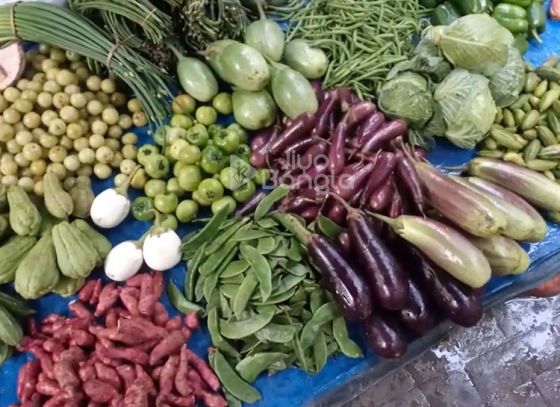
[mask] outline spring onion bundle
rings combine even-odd
[[[411,38],[420,32],[421,9],[418,0],[317,0],[305,2],[298,0],[290,0],[286,7],[270,7],[270,11],[281,19],[290,22],[289,31],[289,39],[300,38],[307,40],[313,45],[322,48],[327,54],[331,62],[323,84],[325,88],[336,86],[352,86],[361,97],[373,98],[378,85],[383,81],[393,65],[409,58],[413,49]]]
[[[36,42],[42,42],[74,52],[98,63],[107,65],[108,69],[118,78],[124,82],[141,102],[146,113],[151,121],[161,121],[167,115],[168,107],[164,97],[172,95],[164,79],[164,74],[154,65],[129,47],[124,39],[114,39],[83,16],[66,8],[35,2],[29,3],[18,3],[0,6],[0,44],[20,39],[25,41]]]

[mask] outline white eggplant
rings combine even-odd
[[[106,258],[104,267],[105,273],[111,280],[118,281],[125,281],[138,273],[143,263],[143,252],[140,247],[140,243],[135,241],[126,241],[117,245],[111,250]]]
[[[156,227],[144,238],[143,250],[144,258],[146,263],[151,269],[159,271],[166,271],[176,266],[181,260],[181,240],[175,231],[162,229],[161,227]]]

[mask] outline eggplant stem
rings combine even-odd
[[[382,215],[368,211],[366,211],[367,214],[380,220],[388,224],[392,227],[395,225],[396,221],[395,219]]]
[[[309,244],[312,234],[305,226],[300,223],[296,217],[290,214],[284,213],[274,213],[270,216],[278,222],[283,226],[289,231],[293,233],[298,240],[302,243],[307,246]]]
[[[353,208],[349,203],[337,194],[332,192],[328,192],[330,193],[327,195],[327,197],[331,197],[341,203],[349,213],[358,211],[356,210],[358,209]]]
[[[184,56],[174,45],[168,44],[168,48],[172,51],[177,58],[178,59],[184,58]]]

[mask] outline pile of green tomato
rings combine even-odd
[[[137,188],[143,188],[145,196],[136,198],[131,209],[134,218],[141,221],[152,221],[159,212],[159,222],[174,229],[178,222],[187,223],[197,218],[200,207],[209,207],[214,214],[226,206],[230,213],[234,212],[238,203],[245,203],[255,194],[257,186],[267,182],[269,175],[266,170],[258,170],[250,179],[245,175],[250,168],[249,161],[251,150],[248,144],[248,133],[236,122],[225,127],[217,124],[218,115],[230,115],[232,111],[231,95],[227,93],[220,93],[213,98],[211,106],[197,106],[195,101],[190,95],[179,95],[173,101],[173,116],[169,125],[159,128],[153,136],[155,145],[144,145],[138,149],[137,160],[142,167],[140,179],[137,174],[131,185]]]

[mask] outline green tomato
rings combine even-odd
[[[216,146],[220,147],[224,151],[231,154],[235,152],[238,148],[240,144],[239,135],[236,133],[231,131],[223,130],[218,134],[213,137],[213,140]]]
[[[198,191],[194,191],[192,194],[192,196],[193,200],[201,206],[205,207],[209,207],[212,203],[205,198],[200,195]]]
[[[155,155],[159,154],[159,148],[153,145],[142,145],[138,150],[137,156],[137,160],[140,164],[145,165],[147,159]]]
[[[172,105],[172,109],[174,113],[181,114],[190,114],[194,112],[196,108],[196,103],[195,99],[190,96],[186,94],[176,96],[173,100]]]
[[[147,197],[152,198],[159,194],[164,193],[166,189],[166,185],[165,181],[157,179],[151,179],[146,182],[146,183],[144,187],[144,191]]]
[[[212,203],[222,198],[224,194],[224,189],[222,185],[218,180],[211,178],[202,181],[197,189],[198,195],[204,200]]]
[[[181,188],[178,181],[178,178],[174,177],[168,180],[166,186],[166,191],[172,193],[176,194],[177,196],[181,196],[185,193],[184,192]]]
[[[233,107],[231,94],[226,92],[222,92],[217,94],[212,101],[212,105],[215,110],[219,113],[223,115],[231,115],[233,112]]]
[[[228,157],[226,157],[222,150],[216,146],[210,145],[205,148],[202,152],[201,160],[200,164],[203,170],[209,174],[216,174],[220,172],[227,165],[228,161]]]
[[[179,161],[183,162],[186,164],[194,164],[200,161],[201,157],[201,152],[200,148],[194,145],[189,145],[185,147],[182,151],[180,155]]]
[[[170,123],[172,127],[178,128],[182,128],[187,130],[191,128],[193,125],[193,121],[189,116],[181,114],[174,114],[172,118]]]
[[[236,132],[239,136],[240,142],[246,144],[248,141],[248,134],[246,130],[241,126],[237,123],[231,123],[227,128],[227,130]]]
[[[170,157],[177,161],[181,161],[181,156],[182,150],[189,146],[189,143],[185,140],[181,139],[177,139],[179,140],[176,140],[170,145],[169,150]]]
[[[163,146],[166,143],[167,139],[167,134],[169,127],[170,126],[165,125],[164,126],[160,126],[153,135],[154,142],[159,146]]]
[[[178,222],[176,217],[172,214],[160,214],[159,219],[158,226],[160,226],[166,229],[172,230],[176,230],[178,227]]]
[[[201,172],[200,167],[193,165],[184,165],[178,173],[177,177],[180,188],[184,191],[192,192],[197,189],[202,180],[202,176]]]
[[[227,214],[230,214],[234,212],[237,206],[237,204],[235,200],[230,196],[224,196],[224,197],[212,203],[211,208],[213,214],[215,214],[221,211],[224,207],[227,208]]]
[[[262,186],[263,185],[271,178],[271,175],[270,170],[266,169],[258,169],[254,177],[253,176],[253,181],[257,184]]]
[[[208,106],[201,106],[196,110],[195,115],[196,120],[200,123],[206,126],[209,126],[215,123],[217,119],[217,114],[216,110],[212,107]]]
[[[170,164],[167,158],[160,154],[156,154],[151,157],[145,162],[144,167],[147,174],[152,178],[158,179],[163,178],[167,176],[169,172],[169,168]]]
[[[176,140],[181,139],[186,140],[187,130],[183,128],[182,128],[171,127],[167,129],[166,138],[166,144],[169,145],[175,142]]]
[[[193,220],[197,217],[198,213],[198,204],[193,200],[185,200],[180,202],[176,210],[176,216],[179,221],[183,223],[187,223]]]
[[[240,186],[240,187],[233,191],[232,195],[237,202],[244,203],[248,201],[256,192],[256,187],[254,181],[247,181]]]
[[[158,194],[154,199],[154,204],[156,209],[162,213],[168,214],[170,213],[174,213],[178,205],[178,198],[176,194],[169,192],[164,192],[166,193]]]
[[[217,136],[224,130],[223,126],[222,126],[218,124],[213,124],[208,127],[208,133],[210,140],[215,141],[216,136]]]
[[[206,127],[201,124],[197,124],[187,131],[186,138],[189,143],[197,146],[200,148],[204,148],[208,144],[209,138],[208,131]]]
[[[245,144],[240,144],[236,150],[235,155],[241,159],[246,162],[249,162],[251,154],[251,149],[249,145]]]
[[[155,217],[155,211],[154,200],[148,197],[137,197],[133,202],[131,207],[131,211],[134,218],[140,221],[152,221]]]
[[[241,179],[237,177],[237,173],[235,169],[231,167],[225,167],[220,173],[220,181],[225,188],[231,191],[235,190],[237,188],[241,185]]]

